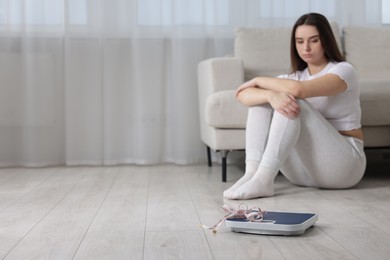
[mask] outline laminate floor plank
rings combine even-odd
[[[333,194],[330,190],[325,196],[333,202],[335,208],[341,208],[347,211],[356,217],[346,218],[346,219],[352,221],[347,226],[364,227],[375,227],[390,234],[390,211],[390,196],[385,194],[389,191],[385,191],[383,187],[380,187],[384,184],[382,183],[375,186],[369,185],[373,188],[367,188],[366,182],[361,185],[358,185],[356,188],[348,190],[340,190]],[[352,225],[354,219],[360,219],[360,222],[356,222]],[[390,190],[390,185],[387,185],[387,190]],[[349,216],[346,213],[344,217]]]
[[[165,231],[198,230],[200,225],[198,217],[187,187],[185,181],[184,174],[185,168],[175,167],[169,166],[155,167],[151,168],[149,192],[148,202],[146,231]]]
[[[89,259],[93,260],[100,259],[143,259],[145,229],[149,179],[149,167],[121,167],[112,169],[113,174],[118,170],[118,175],[107,197],[92,223],[76,254],[74,259]]]
[[[285,259],[353,259],[357,259],[355,255],[353,254],[347,249],[337,241],[336,241],[320,228],[318,226],[308,229],[303,235],[299,236],[290,236],[286,237],[282,236],[275,236],[270,238],[273,243],[278,249],[281,253]]]
[[[330,237],[336,241],[359,259],[380,260],[389,259],[390,254],[390,250],[389,233],[384,232],[377,228],[345,227],[336,228],[334,227],[324,227],[323,229]]]
[[[18,168],[0,168],[0,186],[3,187],[5,187],[2,185],[11,179],[16,178],[16,177],[24,172],[22,169],[17,167]]]
[[[40,184],[26,194],[10,206],[0,212],[0,259],[5,256],[55,207],[69,192],[82,175],[73,172],[66,169],[50,169],[44,169],[44,171],[47,178],[45,181],[41,182],[42,175],[36,171],[30,171],[29,173],[31,178],[35,175]],[[20,183],[24,185],[26,180],[20,180]],[[46,172],[52,172],[49,177]],[[35,182],[33,179],[29,181]]]
[[[82,168],[73,170],[79,170],[84,176],[68,194],[57,204],[55,208],[30,231],[15,247],[7,256],[6,259],[72,259],[77,249],[95,216],[102,204],[116,176],[105,168],[95,168]]]
[[[151,169],[146,230],[145,241],[144,259],[212,259],[210,249],[200,224],[199,219],[186,182],[186,178],[188,167],[180,167],[165,166],[161,167],[152,167]]]
[[[0,212],[8,207],[13,203],[43,182],[52,174],[53,170],[51,169],[42,169],[28,170],[6,169],[4,170],[0,170],[0,172],[6,172],[1,174],[0,175]]]
[[[145,244],[145,251],[144,260],[157,260],[161,259],[178,260],[187,259],[196,260],[203,259],[201,260],[214,259],[209,249],[209,247],[202,230],[198,229],[198,230],[165,231],[148,231],[146,235]]]
[[[270,236],[263,236],[239,233],[235,233],[231,232],[226,229],[222,229],[216,234],[209,232],[207,233],[207,237],[214,259],[254,259],[252,260],[261,259],[285,259],[278,248],[271,240]]]

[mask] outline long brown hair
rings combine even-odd
[[[330,25],[326,17],[321,14],[317,13],[309,13],[303,15],[297,20],[292,29],[291,36],[290,47],[291,69],[291,73],[305,69],[307,67],[307,63],[303,60],[301,58],[298,53],[296,48],[296,44],[295,33],[298,26],[302,25],[306,25],[315,26],[319,33],[320,40],[326,57],[328,61],[332,61],[337,62],[345,61],[345,59],[338,47],[335,37],[333,33]]]

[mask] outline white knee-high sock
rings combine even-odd
[[[248,108],[248,114],[246,126],[246,161],[245,174],[232,186],[228,189],[224,191],[223,195],[226,199],[226,197],[230,197],[230,193],[252,178],[257,170],[263,154],[268,136],[273,110],[270,105],[266,104],[262,105],[256,106]]]
[[[266,145],[269,133],[272,118],[273,110],[271,106],[267,104],[251,107],[248,110],[248,114],[246,126],[246,146],[245,144],[246,161],[261,161]]]
[[[278,172],[283,162],[287,157],[291,149],[295,145],[300,133],[300,118],[290,119],[275,111],[271,125],[267,144],[260,164],[256,172],[252,178],[233,191],[228,193],[227,199],[250,199],[258,197],[262,197],[273,196],[274,193],[273,186],[274,179]]]

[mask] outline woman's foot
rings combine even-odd
[[[247,182],[253,177],[258,168],[259,162],[257,161],[247,161],[246,164],[246,168],[244,176],[243,176],[233,185],[228,189],[223,192],[223,197],[226,198],[230,197],[232,192],[234,191]]]
[[[231,197],[233,192],[247,182],[254,176],[254,172],[250,173],[245,173],[245,175],[240,178],[235,184],[228,189],[223,192],[223,197],[229,199],[229,197]]]
[[[273,190],[274,179],[278,172],[270,168],[260,167],[259,169],[250,180],[246,182],[236,189],[223,195],[227,199],[243,200],[256,198],[261,197],[269,197],[274,195],[274,188]]]

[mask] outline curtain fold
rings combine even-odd
[[[226,0],[5,0],[0,0],[0,166],[99,165],[173,163],[186,164],[206,161],[205,150],[200,140],[197,89],[197,63],[203,59],[233,54],[234,28],[238,26],[291,26],[298,16],[309,11],[321,12],[341,25],[356,24],[380,25],[381,2],[377,0],[371,1],[332,0],[326,1],[295,1],[293,6],[290,1],[245,0],[241,1]],[[367,10],[368,1],[371,9]]]

